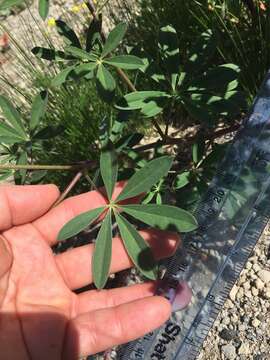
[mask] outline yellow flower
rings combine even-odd
[[[88,9],[88,8],[85,2],[83,2],[81,6],[83,9]]]
[[[80,12],[81,8],[79,7],[81,6],[75,5],[73,6],[72,6],[71,10],[73,13],[77,13]]]
[[[56,22],[54,18],[49,18],[47,23],[48,27],[54,27],[56,24]]]

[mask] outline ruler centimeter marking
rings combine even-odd
[[[175,284],[184,280],[188,282],[193,291],[192,303],[188,306],[186,310],[173,313],[170,319],[159,329],[148,334],[142,338],[125,345],[119,350],[117,359],[122,360],[148,359],[185,360],[195,360],[207,335],[229,294],[231,289],[238,278],[250,254],[267,224],[270,216],[270,72],[266,78],[242,129],[237,134],[208,190],[197,208],[196,215],[199,225],[198,230],[184,237],[184,246],[178,250],[170,262],[166,263],[167,272],[163,280],[159,293],[175,288]]]

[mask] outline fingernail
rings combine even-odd
[[[185,282],[179,282],[179,283],[176,289],[170,289],[174,291],[174,297],[171,302],[172,306],[172,312],[176,312],[177,311],[182,310],[187,307],[190,302],[192,298],[192,292],[187,283]]]

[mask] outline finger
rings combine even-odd
[[[14,225],[20,225],[34,220],[46,213],[59,196],[59,189],[54,185],[26,185],[22,186],[6,185],[0,185],[0,230],[4,230],[8,229]]]
[[[91,264],[94,245],[92,244],[72,249],[55,257],[56,262],[61,273],[67,285],[71,289],[76,289],[87,285],[92,282]],[[176,233],[161,231],[153,229],[149,229],[140,232],[144,239],[148,242],[151,247],[156,260],[170,256],[174,253],[176,246],[179,242],[179,237]],[[114,273],[129,268],[133,264],[124,247],[122,240],[117,236],[113,241],[112,261],[111,262],[110,273]]]
[[[126,287],[107,290],[92,290],[82,293],[77,296],[77,301],[75,307],[75,312],[76,316],[91,311],[113,307],[136,300],[154,295],[156,288],[156,282],[146,282],[148,283],[138,284]]]
[[[95,191],[90,192],[86,193],[66,199],[62,203],[39,219],[33,222],[33,224],[48,242],[51,246],[56,243],[57,236],[62,227],[69,221],[73,218],[81,213],[91,210],[95,208],[105,206],[107,203],[107,199],[102,193]],[[118,195],[121,191],[125,183],[124,181],[117,183],[114,193],[114,197]]]
[[[149,297],[114,307],[95,311],[80,315],[75,319],[70,322],[64,344],[64,354],[63,358],[69,360],[73,359],[76,352],[81,356],[86,356],[90,354],[95,354],[116,345],[126,343],[142,336],[160,326],[169,318],[171,311],[170,303],[165,298],[154,296],[156,297]]]

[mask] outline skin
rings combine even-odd
[[[87,285],[92,282],[91,265],[91,255],[93,251],[93,244],[69,250],[62,254],[54,255],[50,247],[56,243],[57,234],[64,224],[80,213],[105,204],[107,200],[99,193],[94,191],[67,199],[55,208],[50,209],[59,196],[59,191],[55,185],[11,186],[1,185],[0,190],[0,348],[6,359],[19,360],[73,360],[83,356],[96,353],[137,338],[158,327],[167,320],[171,312],[171,305],[166,299],[154,295],[156,284],[152,282],[121,288],[101,291],[93,290],[75,294],[74,290]],[[173,233],[150,230],[141,233],[151,246],[156,259],[172,255],[179,240],[178,236]],[[113,242],[113,250],[111,274],[133,266],[124,248],[121,239],[115,238]],[[184,291],[180,296],[180,307],[185,307],[190,299],[190,292]],[[118,183],[114,197],[124,185]]]

